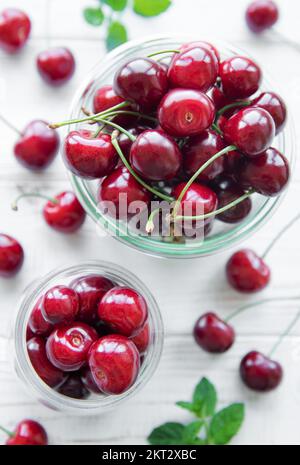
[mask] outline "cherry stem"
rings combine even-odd
[[[238,101],[231,104],[226,105],[217,112],[215,121],[218,121],[219,117],[221,116],[227,111],[233,108],[240,107],[245,107],[250,106],[252,102],[250,101]]]
[[[147,233],[152,233],[154,229],[155,225],[154,226],[154,221],[153,221],[155,216],[160,212],[161,208],[156,208],[158,209],[153,210],[149,216],[147,223],[145,228]]]
[[[143,181],[134,171],[128,162],[121,149],[118,142],[118,138],[119,132],[114,130],[111,136],[112,144],[115,148],[117,152],[123,163],[133,177],[146,189],[158,197],[171,203],[174,199],[171,197],[167,195],[160,192]]]
[[[123,110],[125,111],[114,111],[110,113],[105,115],[105,117],[111,116],[115,116],[121,114],[136,116],[141,118],[146,119],[153,122],[157,123],[157,118],[149,116],[145,114],[133,111],[129,111]]]
[[[170,49],[171,50],[166,50],[158,51],[148,55],[148,58],[150,58],[154,57],[158,55],[170,53],[174,53],[179,54],[180,52],[180,50],[176,50]]]
[[[12,437],[10,438],[14,437],[14,434],[13,433],[2,426],[0,426],[0,430],[2,431],[10,437]]]
[[[298,52],[300,52],[300,44],[297,42],[291,39],[290,39],[281,33],[277,30],[273,28],[272,27],[271,33],[273,36],[274,37],[287,44],[288,45],[293,47]]]
[[[13,131],[19,135],[20,136],[22,136],[22,132],[12,124],[7,119],[1,115],[0,116],[0,120],[8,127]]]
[[[27,197],[36,197],[41,198],[50,202],[54,204],[59,204],[58,200],[47,196],[43,194],[37,193],[22,193],[24,194],[20,194],[11,205],[12,210],[17,211],[18,211],[18,204],[21,199]]]
[[[279,232],[271,242],[270,244],[262,255],[262,258],[265,259],[266,257],[277,242],[300,218],[300,213],[299,213]]]
[[[120,132],[124,133],[132,142],[135,142],[136,138],[135,136],[128,131],[123,128],[117,124],[107,120],[100,118],[99,118],[95,121],[98,121],[106,125],[112,126],[112,127]]]
[[[242,202],[248,198],[256,192],[254,190],[250,190],[237,199],[236,199],[223,207],[212,212],[206,214],[195,216],[193,216],[177,215],[174,221],[183,220],[181,219],[188,220],[204,220],[211,217],[214,217],[234,207]]]
[[[176,219],[177,212],[180,206],[180,204],[185,194],[194,181],[197,179],[200,174],[216,160],[227,153],[231,151],[236,150],[236,146],[232,145],[229,146],[223,149],[214,155],[198,169],[186,184],[175,203],[173,212],[172,216]]]
[[[277,341],[273,346],[270,351],[268,355],[271,358],[280,345],[283,340],[290,332],[299,319],[300,317],[300,309],[297,314],[293,319],[286,329],[281,335]]]
[[[256,302],[241,306],[230,315],[223,320],[226,322],[228,322],[234,318],[248,309],[263,305],[264,304],[271,302],[278,301],[298,301],[300,300],[300,296],[297,296],[293,297],[285,297],[267,298]]]
[[[219,127],[216,123],[213,123],[212,125],[212,129],[214,129],[218,134],[222,136],[223,134],[223,133]]]

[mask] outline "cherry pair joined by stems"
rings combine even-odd
[[[48,445],[48,437],[46,432],[42,425],[34,420],[27,419],[22,421],[18,424],[13,432],[8,431],[5,427],[0,427],[0,428],[8,437],[5,445],[14,446],[26,445],[29,446],[43,446]]]

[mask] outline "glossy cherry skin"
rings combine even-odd
[[[228,324],[221,319],[215,314],[210,312],[203,315],[199,318],[195,324],[194,329],[194,337],[197,344],[204,350],[211,353],[223,353],[227,351],[233,345],[235,338],[235,333],[233,328]]]
[[[214,120],[215,114],[215,109],[213,103],[207,95],[197,90],[179,89],[173,89],[166,94],[159,105],[158,114],[159,122],[163,130],[167,132],[170,135],[176,137],[184,137],[196,135],[210,127]]]
[[[0,13],[0,47],[4,50],[9,53],[16,53],[24,46],[28,39],[31,29],[31,23],[29,17],[22,11],[18,9],[14,8],[7,8]]]
[[[53,365],[49,360],[46,353],[45,341],[42,337],[38,337],[38,336],[31,339],[27,342],[27,349],[29,357],[33,367],[37,374],[46,384],[52,388],[57,388],[64,383],[67,378],[67,374]]]
[[[210,43],[205,41],[193,41],[195,42],[184,43],[184,44],[180,46],[180,52],[185,51],[195,47],[200,47],[205,48],[210,51],[210,52],[214,57],[216,61],[216,63],[219,63],[220,61],[220,54],[216,47]]]
[[[47,202],[43,210],[43,216],[48,225],[59,232],[67,234],[75,232],[81,227],[85,220],[86,214],[74,193],[70,191],[60,193],[53,198],[59,203],[55,203],[51,201]]]
[[[134,336],[130,338],[131,340],[136,346],[140,354],[140,355],[144,355],[146,352],[149,346],[150,342],[150,328],[148,323],[146,323],[142,329]]]
[[[48,127],[48,123],[41,120],[34,120],[27,125],[20,138],[14,146],[14,154],[18,162],[27,169],[34,171],[39,171],[48,167],[54,159],[58,151],[60,142],[57,131]]]
[[[182,162],[182,156],[179,148],[176,142],[169,136],[162,131],[158,130],[147,130],[138,136],[136,140],[133,144],[130,151],[130,163],[135,172],[136,172],[144,178],[151,181],[164,181],[174,178],[178,173],[181,168]]]
[[[44,446],[48,445],[48,439],[47,434],[45,430],[42,425],[35,421],[27,419],[20,422],[17,426],[12,436],[6,441],[6,445],[13,446],[27,445],[28,446]]]
[[[196,136],[189,139],[183,147],[182,152],[183,152],[184,168],[185,173],[190,177],[206,162],[214,155],[226,147],[222,138],[222,137],[215,132],[210,130],[207,130]],[[224,157],[221,157],[216,160],[197,177],[198,181],[210,181],[224,171]]]
[[[239,161],[236,173],[238,179],[241,184],[247,188],[251,187],[257,192],[263,195],[270,196],[277,196],[285,189],[289,181],[290,175],[290,170],[288,160],[276,149],[271,147],[260,155],[254,158],[244,158]]]
[[[129,172],[126,167],[119,167],[110,175],[106,177],[99,187],[98,194],[98,201],[102,203],[110,216],[121,219],[126,219],[130,214],[129,208],[131,203],[134,202],[144,203],[145,209],[151,200],[151,194],[141,186]],[[123,202],[126,204],[122,207]]]
[[[75,290],[79,298],[80,305],[79,312],[77,315],[77,320],[82,321],[89,324],[93,324],[97,317],[97,311],[98,305],[100,301],[107,291],[114,287],[114,283],[108,279],[102,276],[98,275],[89,275],[78,278],[71,282],[70,287]]]
[[[101,134],[96,137],[93,137],[93,131],[83,129],[85,130],[74,131],[70,132],[67,136],[64,143],[63,158],[66,165],[69,170],[76,175],[86,179],[98,179],[108,175],[113,171],[117,164],[119,158],[116,151],[111,142],[111,137],[106,134]]]
[[[147,58],[136,58],[123,65],[115,75],[113,87],[117,95],[119,95],[126,100],[133,102],[140,106],[143,111],[148,111],[156,108],[162,98],[167,91],[168,87],[167,73],[164,67],[154,60]]]
[[[243,293],[253,293],[262,291],[269,284],[271,276],[271,271],[262,258],[261,258],[253,251],[249,249],[243,249],[233,254],[227,263],[226,268],[226,274],[229,284],[236,290]]]
[[[194,89],[202,92],[206,92],[215,84],[218,74],[218,63],[214,55],[210,52],[208,48],[204,46],[199,45],[192,48],[186,49],[177,54],[175,54],[169,67],[168,74],[168,79],[171,87],[176,88]]]
[[[63,395],[71,398],[85,400],[83,399],[87,399],[90,395],[90,393],[83,383],[79,374],[75,373],[70,375],[69,376],[62,386],[58,387],[58,392]]]
[[[44,297],[42,295],[37,301],[30,315],[28,322],[28,326],[29,328],[32,333],[32,337],[35,336],[48,336],[51,332],[53,328],[52,324],[47,321],[44,317],[42,311],[42,306]]]
[[[270,147],[275,136],[275,126],[274,121],[270,114],[265,110],[261,108],[245,108],[247,109],[241,110],[230,118],[225,125],[224,132],[224,137],[229,143],[233,144],[241,151],[245,154],[251,157],[257,156]]]
[[[244,192],[239,185],[231,176],[226,175],[222,175],[214,180],[213,184],[213,188],[216,193],[218,197],[218,207],[219,209],[229,204],[242,196]],[[237,223],[241,221],[246,218],[249,214],[251,210],[252,206],[252,202],[250,198],[247,198],[240,203],[234,207],[216,216],[217,219],[226,223]]]
[[[126,134],[122,133],[121,133],[118,138],[118,142],[124,156],[129,160],[130,152],[133,142]],[[144,132],[150,128],[145,126],[139,125],[134,127],[127,129],[128,132],[134,136],[137,137]],[[123,166],[122,160],[120,158],[120,166]]]
[[[48,358],[53,365],[66,372],[78,370],[85,365],[90,347],[98,339],[98,335],[95,329],[84,323],[77,322],[67,325],[61,326],[54,330],[48,339],[46,345],[46,350]]]
[[[181,204],[182,211],[187,215],[190,216],[202,215],[213,212],[217,207],[218,202],[216,194],[209,187],[202,184],[193,183],[188,189],[184,195]],[[184,182],[177,185],[173,190],[173,194],[175,198],[179,197],[182,191],[185,186]],[[187,209],[186,213],[185,209]]]
[[[277,6],[274,1],[268,0],[254,0],[248,7],[246,13],[246,21],[248,26],[252,32],[257,33],[261,33],[270,28],[278,21],[279,15],[279,11]]]
[[[148,316],[148,309],[147,304],[143,296],[135,290],[127,287],[115,287],[106,293],[98,305],[98,317],[101,320],[111,328],[113,332],[129,337],[136,335],[143,328]]]
[[[42,308],[42,312],[45,319],[52,324],[69,323],[75,320],[78,313],[80,305],[79,298],[78,294],[72,289],[62,285],[57,285],[48,290],[45,295],[43,299]]]
[[[93,105],[94,113],[99,113],[109,109],[125,101],[122,97],[118,96],[111,85],[107,85],[100,88],[95,92],[93,100]],[[133,124],[137,119],[137,117],[132,115],[121,114],[114,117],[113,121],[123,127],[127,127]],[[129,105],[129,104],[119,109],[119,111],[137,111],[133,104]]]
[[[284,128],[286,123],[287,117],[287,109],[285,103],[281,97],[277,94],[273,92],[265,92],[260,94],[257,98],[252,101],[252,106],[262,108],[269,112],[274,120],[276,131],[276,135],[280,133]]]
[[[218,85],[215,85],[212,89],[210,93],[211,98],[215,106],[216,110],[219,110],[228,105],[233,103],[235,101],[234,100],[226,96],[222,90]]]
[[[80,372],[81,380],[86,389],[90,392],[96,394],[102,394],[102,393],[98,387],[95,382],[91,371],[89,367],[90,366],[85,366]]]
[[[75,60],[73,55],[69,49],[61,47],[57,47],[46,50],[40,53],[37,58],[37,68],[40,74],[44,81],[53,86],[59,86],[64,84],[71,79],[74,73],[75,69]]]
[[[281,382],[283,375],[283,370],[280,364],[259,352],[255,351],[252,351],[245,355],[240,364],[240,375],[242,380],[247,387],[253,390],[261,392],[267,392],[276,388]]]
[[[19,271],[23,265],[24,257],[24,251],[21,245],[17,240],[10,236],[5,234],[0,233],[0,277],[6,278],[10,278],[15,276]]]
[[[220,76],[222,84],[222,90],[227,97],[234,99],[243,99],[251,96],[258,90],[262,79],[262,74],[258,65],[249,58],[240,56],[234,56],[224,61],[220,64]]]
[[[102,392],[106,394],[121,394],[129,389],[133,385],[137,378],[140,367],[140,355],[134,343],[127,338],[121,335],[109,335],[101,338],[92,345],[89,355],[89,364],[95,383]]]

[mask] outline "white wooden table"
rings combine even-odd
[[[100,238],[96,236],[94,224],[89,220],[78,234],[71,237],[60,236],[46,227],[40,214],[41,204],[35,200],[23,202],[18,214],[11,211],[10,204],[19,191],[40,189],[51,195],[70,186],[59,157],[44,175],[34,175],[17,165],[12,153],[15,135],[0,123],[0,230],[17,237],[25,247],[26,259],[22,272],[13,280],[0,282],[0,423],[10,429],[23,417],[32,417],[42,422],[48,431],[53,444],[142,444],[153,427],[165,421],[188,421],[189,415],[175,406],[175,400],[188,399],[199,378],[207,375],[216,385],[220,395],[220,405],[243,400],[246,404],[246,419],[240,434],[234,439],[234,444],[300,444],[298,419],[300,412],[300,322],[275,355],[285,367],[284,381],[278,390],[266,395],[257,395],[246,390],[239,380],[238,367],[241,356],[251,349],[266,351],[297,312],[297,304],[274,304],[247,312],[234,321],[238,336],[235,346],[225,355],[218,357],[209,356],[196,346],[191,335],[192,326],[197,317],[206,310],[214,310],[224,316],[243,302],[251,299],[247,297],[243,298],[229,288],[224,278],[224,265],[231,251],[217,256],[188,261],[169,261],[152,258],[128,249],[111,238]],[[150,288],[158,300],[164,318],[166,330],[165,347],[159,368],[152,380],[135,398],[119,410],[101,417],[74,419],[47,409],[30,398],[14,377],[7,361],[6,346],[12,314],[21,291],[35,278],[60,265],[72,264],[93,257],[123,264],[137,274]],[[80,81],[90,69],[105,53],[100,30],[86,25],[82,18],[82,8],[96,0],[50,0],[47,11],[47,0],[1,0],[0,7],[17,6],[27,11],[33,20],[33,32],[29,43],[21,55],[12,57],[0,52],[0,112],[21,128],[31,119],[59,120],[67,114],[71,98]],[[300,137],[300,55],[284,44],[251,36],[245,26],[243,16],[247,0],[183,0],[174,0],[175,6],[166,14],[152,20],[144,20],[132,14],[126,16],[132,39],[147,34],[174,34],[178,31],[196,34],[203,40],[221,38],[249,51],[277,80],[285,89],[290,109],[296,122],[297,137]],[[299,245],[300,223],[288,234],[268,258],[274,274],[272,284],[263,294],[264,297],[298,294],[300,282],[299,263],[300,256]],[[75,78],[66,86],[56,90],[48,87],[40,80],[34,65],[35,55],[49,43],[69,46],[76,56],[77,68]],[[298,164],[291,187],[280,209],[268,224],[244,244],[262,252],[276,231],[300,209],[300,177]],[[282,6],[282,19],[278,28],[290,37],[300,42],[299,18],[300,2],[276,1]]]

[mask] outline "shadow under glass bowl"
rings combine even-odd
[[[277,197],[265,197],[255,193],[252,197],[253,207],[248,217],[242,222],[235,224],[226,224],[216,220],[212,232],[203,240],[194,240],[183,243],[166,242],[157,237],[146,236],[129,230],[124,222],[112,220],[97,207],[97,189],[99,181],[87,181],[70,173],[71,181],[77,196],[87,213],[97,224],[118,240],[130,247],[151,255],[168,258],[193,258],[210,255],[220,252],[229,247],[233,246],[253,233],[269,219],[278,207],[285,193]],[[178,37],[174,38],[164,37],[154,37],[141,40],[131,41],[118,48],[106,55],[90,74],[77,92],[72,104],[70,118],[75,119],[82,115],[81,108],[92,109],[93,94],[100,87],[107,84],[111,84],[115,73],[122,64],[135,57],[146,56],[156,51],[163,50],[177,49],[182,43],[200,39],[193,37]],[[294,160],[295,144],[295,134],[290,116],[283,132],[278,135],[272,145],[285,155],[292,169]],[[214,42],[221,54],[221,60],[236,54],[248,55],[232,46],[218,41]],[[264,77],[260,91],[271,90],[277,92],[278,86],[266,76],[264,71]],[[83,128],[82,124],[76,124],[71,129]]]

